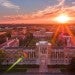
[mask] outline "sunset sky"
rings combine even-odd
[[[59,15],[60,14],[65,13],[73,19],[70,21],[71,23],[75,22],[74,20],[75,18],[75,0],[0,0],[0,23],[53,23],[53,18]]]

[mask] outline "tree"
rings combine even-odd
[[[5,59],[5,54],[4,50],[1,50],[0,48],[0,66]]]
[[[68,69],[69,75],[75,75],[75,57],[72,57],[71,61],[68,67]]]
[[[70,67],[70,71],[74,72],[73,71],[75,72],[75,58],[74,56],[71,60],[69,67]]]

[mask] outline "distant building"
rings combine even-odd
[[[72,42],[71,38],[72,40],[71,36],[63,35],[65,36],[63,36],[66,43],[67,48],[68,47],[71,47],[72,46]]]
[[[33,36],[36,38],[47,38],[47,39],[51,37],[52,37],[53,33],[54,32],[48,32],[44,31],[40,30],[42,31],[37,31],[33,33]]]
[[[0,45],[0,48],[11,47],[19,47],[19,41],[16,37],[16,39],[12,39],[8,40],[8,38],[6,38],[6,42]]]

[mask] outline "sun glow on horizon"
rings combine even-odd
[[[61,14],[55,18],[53,19],[56,21],[60,23],[67,23],[70,19],[70,17],[66,14]]]

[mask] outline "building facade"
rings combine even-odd
[[[31,48],[19,47],[6,47],[2,49],[6,52],[6,55],[7,53],[6,59],[4,63],[6,63],[8,59],[9,62],[7,63],[11,64],[15,62],[20,56],[24,55],[24,53],[27,53],[27,58],[23,57],[25,58],[18,64],[35,64],[39,65],[43,62],[47,65],[68,65],[71,59],[74,55],[75,53],[75,47],[65,47],[67,48],[59,47],[52,47],[50,42],[49,44],[47,41],[46,41],[40,41],[36,43],[36,47],[35,48]]]

